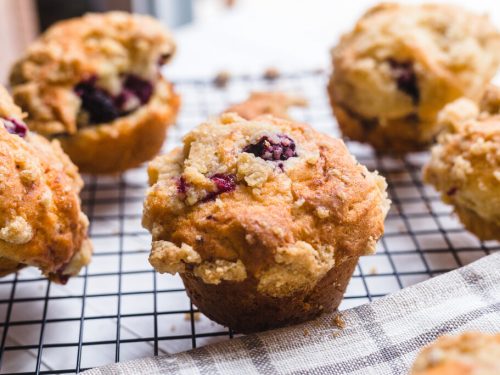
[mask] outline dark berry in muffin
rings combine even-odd
[[[23,138],[25,137],[28,131],[28,127],[20,120],[13,118],[8,118],[6,119],[0,119],[3,122],[4,126],[9,133],[18,135],[19,136]]]
[[[420,98],[420,94],[418,86],[418,82],[416,74],[414,70],[413,63],[409,61],[400,62],[390,58],[389,63],[392,73],[396,81],[398,89],[403,92],[410,96],[415,104],[418,104]]]
[[[246,146],[242,151],[250,153],[267,161],[284,161],[292,157],[297,157],[295,142],[291,138],[286,135],[274,135],[272,136],[262,136],[257,143]]]

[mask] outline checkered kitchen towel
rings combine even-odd
[[[406,374],[420,348],[444,333],[454,333],[469,330],[478,330],[488,332],[500,332],[500,252],[486,257],[470,265],[437,277],[373,302],[343,312],[341,317],[346,327],[340,328],[335,314],[325,315],[314,321],[296,326],[247,336],[173,355],[149,358],[105,366],[87,371],[85,375],[140,374],[244,374],[251,373],[278,374]]]

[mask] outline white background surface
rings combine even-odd
[[[269,66],[274,66],[283,71],[292,71],[322,68],[329,69],[329,50],[335,44],[342,33],[351,29],[355,21],[369,7],[379,2],[372,0],[237,0],[235,7],[229,10],[218,7],[215,0],[201,0],[196,8],[196,23],[175,30],[175,35],[178,45],[178,53],[167,70],[169,76],[173,78],[212,77],[220,70],[227,70],[234,74],[249,73],[259,74]],[[493,22],[500,27],[500,2],[493,0],[457,0],[455,1],[436,1],[442,3],[450,3],[460,5],[477,12],[489,14]],[[406,1],[400,3],[423,3],[423,1]]]

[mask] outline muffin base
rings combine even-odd
[[[11,259],[1,257],[0,260],[0,277],[3,277],[12,273],[16,272],[25,267],[25,265],[21,263],[19,263]]]
[[[468,230],[477,236],[481,240],[485,241],[490,240],[500,240],[500,225],[486,220],[480,216],[470,209],[455,205],[454,207],[457,214],[460,220],[466,228]]]
[[[222,281],[219,285],[207,284],[190,272],[182,273],[181,276],[188,294],[192,301],[200,310],[204,314],[211,319],[238,332],[248,333],[282,327],[303,322],[314,318],[324,312],[334,311],[339,305],[342,299],[346,288],[358,261],[358,257],[346,257],[338,261],[335,265],[317,284],[313,290],[298,292],[288,297],[278,298],[265,295],[257,291],[257,281],[253,278],[249,277],[242,282]]]
[[[130,115],[116,120],[110,124],[105,124],[83,128],[73,135],[59,138],[60,143],[65,151],[82,172],[99,174],[116,173],[138,166],[142,163],[151,159],[158,154],[166,137],[166,130],[175,120],[180,104],[180,98],[174,92],[171,84],[163,80],[157,82],[157,92],[151,99],[149,103]]]
[[[422,128],[423,124],[419,122],[417,118],[409,117],[390,121],[382,126],[376,118],[370,119],[364,119],[360,116],[355,114],[335,99],[330,84],[329,91],[331,105],[341,131],[344,136],[352,140],[369,144],[378,152],[392,154],[402,154],[425,150],[433,143],[437,130],[423,132]]]

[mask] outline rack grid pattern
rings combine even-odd
[[[156,274],[147,262],[150,246],[150,235],[141,227],[142,203],[146,188],[146,173],[144,166],[119,176],[85,176],[86,185],[82,195],[83,206],[90,219],[90,232],[95,248],[93,262],[65,286],[53,284],[41,277],[36,269],[27,269],[0,280],[0,374],[68,374],[104,364],[147,356],[173,353],[232,338],[233,332],[211,321],[198,312],[187,297],[179,277]],[[341,310],[374,300],[399,289],[461,266],[500,249],[498,242],[480,242],[463,228],[446,205],[442,204],[436,192],[421,182],[421,167],[427,157],[426,153],[415,154],[399,159],[375,155],[370,148],[353,142],[347,142],[351,152],[370,169],[376,169],[387,178],[392,206],[386,222],[386,232],[375,255],[362,258],[349,285]],[[334,136],[339,136],[331,113],[325,89],[327,76],[320,72],[309,72],[292,76],[280,77],[272,81],[257,77],[234,77],[224,89],[218,88],[208,81],[182,81],[175,84],[182,97],[183,105],[177,124],[171,128],[165,150],[170,150],[180,143],[183,135],[209,116],[219,113],[230,104],[243,100],[253,90],[277,90],[303,95],[309,102],[308,108],[292,110],[292,116]]]

